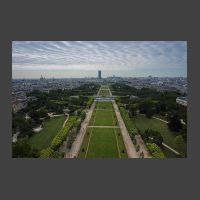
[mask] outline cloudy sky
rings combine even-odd
[[[56,77],[54,78],[85,77],[97,77],[97,70],[102,70],[102,76],[105,77],[114,75],[128,77],[146,76],[150,75],[155,76],[187,76],[187,42],[183,41],[172,41],[174,42],[166,41],[129,41],[14,41],[12,44],[12,78],[39,78],[41,74],[47,78]]]

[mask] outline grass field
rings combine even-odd
[[[122,136],[119,128],[102,128],[92,127],[87,129],[79,154],[79,157],[86,158],[123,158],[127,157],[127,155]],[[90,122],[90,126],[118,126],[115,114],[113,109],[112,102],[97,102],[97,104]]]
[[[96,158],[123,158],[127,157],[126,151],[124,145],[122,137],[119,129],[109,128],[88,128],[87,132],[82,145],[81,150],[79,157]]]
[[[44,122],[44,128],[39,133],[35,133],[34,135],[29,138],[29,142],[33,148],[35,148],[39,150],[49,147],[52,141],[55,136],[59,131],[62,127],[63,124],[66,119],[66,117],[64,116],[59,117],[53,118],[48,121]]]
[[[117,125],[117,121],[115,115],[114,116],[114,111],[106,110],[95,110],[92,117],[90,122],[89,125],[92,126],[92,125],[95,126],[115,126]]]
[[[113,110],[113,107],[112,102],[106,101],[104,102],[97,102],[96,110],[97,109],[104,109]]]
[[[180,152],[180,150],[179,150],[174,142],[175,134],[169,130],[169,129],[166,123],[163,122],[153,118],[147,118],[143,115],[139,115],[136,117],[134,117],[134,121],[136,125],[141,131],[145,131],[146,129],[150,128],[154,130],[156,130],[161,133],[162,136],[164,140],[164,144],[165,143],[179,152],[183,154],[184,154],[184,152]],[[186,143],[185,145],[185,152],[186,150]]]
[[[89,124],[91,126],[115,126],[117,125],[117,121],[113,108],[112,102],[97,102],[96,109],[95,109]]]

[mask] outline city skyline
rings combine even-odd
[[[41,74],[47,78],[74,78],[97,77],[97,71],[101,69],[103,79],[109,76],[134,77],[144,77],[150,75],[160,77],[187,77],[187,41],[18,41],[14,41],[12,47],[12,78],[40,78]]]

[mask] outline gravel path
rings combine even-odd
[[[64,127],[67,122],[69,118],[69,114],[65,114],[67,115],[66,121],[65,119],[65,122],[64,122],[62,127],[64,128]]]
[[[115,101],[111,101],[113,102],[113,106],[115,111],[119,126],[121,130],[121,132],[123,139],[126,149],[127,153],[129,158],[139,158],[139,156],[137,152],[136,151],[135,145],[133,143],[130,137],[126,127],[120,113],[117,105]]]
[[[151,158],[151,156],[144,142],[141,137],[141,135],[135,135],[135,138],[138,146],[139,144],[140,147],[139,154],[143,152],[144,154],[144,158]]]
[[[182,155],[181,154],[171,147],[164,143],[161,144],[173,152],[178,155]]]
[[[72,145],[72,147],[70,151],[65,154],[65,158],[72,158],[77,157],[83,141],[86,131],[87,127],[89,123],[93,112],[96,104],[96,102],[94,102],[87,113],[86,116],[85,120],[82,122],[81,127],[81,128],[76,139]]]
[[[161,121],[165,123],[167,123],[169,122],[162,119],[155,117],[153,117],[153,118]]]

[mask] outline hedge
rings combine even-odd
[[[94,101],[94,98],[90,96],[88,102],[87,100],[87,105],[90,106],[91,106]]]
[[[129,134],[135,134],[133,135],[137,134],[137,131],[133,122],[130,118],[128,113],[125,108],[121,107],[119,109],[122,117],[126,126],[126,127],[128,130]]]
[[[165,158],[164,154],[161,149],[157,144],[153,143],[146,143],[147,148],[151,154],[153,158]]]
[[[77,117],[73,116],[70,116],[66,124],[65,125],[58,133],[54,138],[51,143],[51,149],[56,150],[59,148],[66,138],[67,135],[70,130],[76,125],[77,125],[78,121],[77,123]]]
[[[65,155],[61,152],[55,151],[49,147],[50,148],[48,148],[41,150],[40,154],[40,158],[61,158]]]

